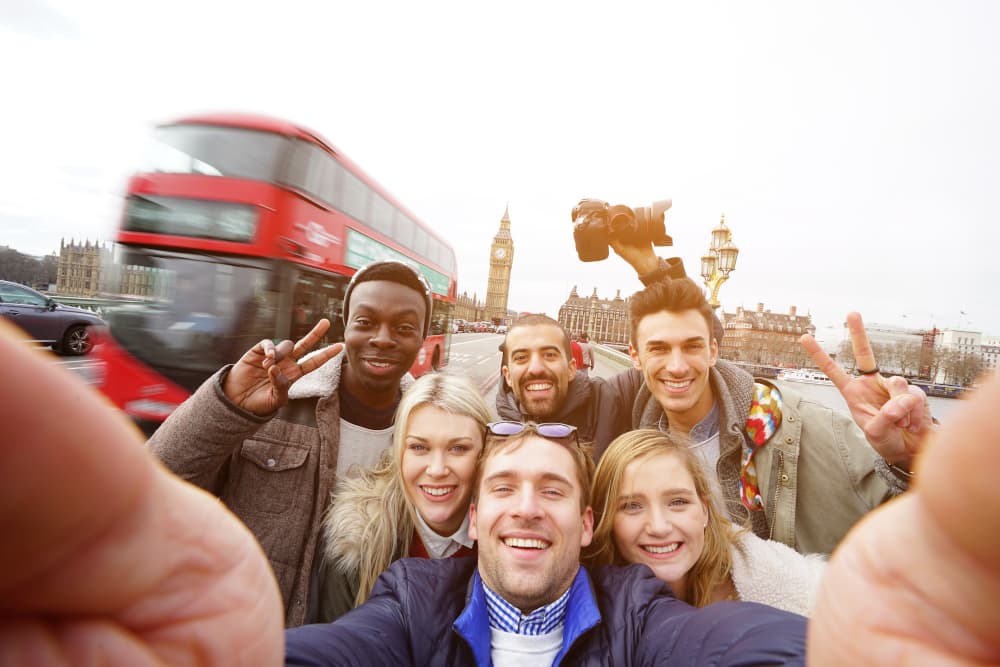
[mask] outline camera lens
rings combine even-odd
[[[609,206],[608,213],[608,224],[612,233],[619,233],[629,229],[634,224],[635,216],[631,208],[623,205]]]

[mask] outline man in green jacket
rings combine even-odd
[[[656,282],[633,296],[629,304],[632,327],[631,357],[644,382],[636,394],[632,416],[633,427],[658,429],[686,436],[707,469],[716,471],[715,499],[737,521],[748,521],[759,536],[780,541],[802,552],[830,553],[854,523],[866,513],[906,487],[910,460],[919,438],[931,426],[926,401],[910,392],[901,378],[887,380],[876,374],[855,379],[828,369],[855,413],[855,419],[764,380],[757,380],[738,367],[718,357],[718,345],[711,333],[712,311],[698,285],[686,278]],[[864,335],[860,317],[850,316],[851,327]],[[911,430],[897,426],[907,420]]]
[[[856,361],[863,374],[852,379],[822,351],[811,336],[803,336],[802,344],[843,394],[852,416],[833,411],[794,392],[754,378],[739,367],[719,358],[716,318],[700,286],[682,275],[682,267],[657,258],[650,243],[625,242],[611,234],[610,246],[635,269],[646,288],[631,297],[629,304],[633,364],[631,390],[633,428],[653,428],[687,436],[708,470],[716,470],[716,500],[738,522],[748,522],[758,536],[780,541],[803,553],[830,553],[855,522],[871,509],[908,488],[912,458],[933,425],[924,393],[901,378],[885,378],[879,373],[859,314],[848,315]]]

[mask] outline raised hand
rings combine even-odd
[[[637,274],[641,276],[655,271],[659,266],[659,258],[655,255],[651,241],[638,244],[627,243],[613,234],[609,239],[609,247],[617,254],[634,268]]]
[[[808,652],[810,665],[1000,665],[1000,535],[994,528],[1000,512],[1000,492],[995,475],[1000,466],[1000,421],[995,413],[1000,402],[1000,377],[976,390],[972,398],[929,440],[917,461],[915,479],[910,492],[868,514],[843,540],[826,571],[809,629]]]
[[[295,381],[322,365],[335,356],[344,348],[342,343],[333,344],[300,361],[322,337],[330,326],[329,320],[323,317],[305,336],[295,343],[286,340],[276,345],[273,340],[267,339],[261,341],[243,355],[228,373],[223,383],[223,390],[228,398],[243,409],[261,416],[272,413],[287,402],[288,389]]]
[[[853,417],[877,452],[889,463],[907,470],[923,439],[932,430],[932,419],[926,394],[900,377],[885,377],[879,372],[860,314],[853,312],[846,315],[856,366],[862,374],[857,377],[850,376],[823,350],[810,334],[803,335],[800,341],[818,368],[828,376],[843,396]]]
[[[119,664],[123,665],[280,664],[283,656],[283,604],[271,568],[252,534],[213,497],[169,474],[142,446],[142,438],[127,419],[76,378],[54,366],[50,357],[31,350],[0,320],[0,353],[7,381],[0,386],[0,423],[4,423],[0,446],[0,665],[43,665]]]

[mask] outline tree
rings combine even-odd
[[[969,353],[963,353],[958,355],[958,360],[956,366],[956,384],[967,386],[975,381],[981,373],[983,368],[981,355]]]
[[[9,247],[2,247],[0,251],[0,278],[38,288],[48,289],[50,284],[56,283],[58,259],[54,254],[39,258],[21,253]]]
[[[919,373],[921,357],[922,345],[919,341],[897,341],[894,346],[894,356],[901,374],[910,377],[917,375]]]

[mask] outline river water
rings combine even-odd
[[[808,384],[799,382],[787,382],[777,381],[778,386],[786,385],[804,396],[836,410],[848,413],[846,403],[837,389],[833,386]],[[960,399],[933,397],[929,397],[932,415],[942,422],[946,421],[949,415],[963,403]]]

